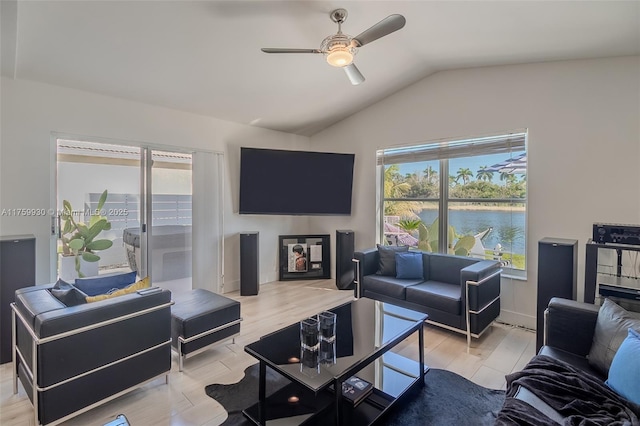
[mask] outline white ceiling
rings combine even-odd
[[[439,70],[494,65],[640,54],[640,1],[250,1],[26,1],[2,0],[2,74],[13,78],[33,80],[90,91],[292,133],[310,135]],[[354,61],[367,80],[359,86],[352,86],[342,71],[327,65],[322,55],[303,54],[269,55],[261,52],[260,47],[318,48],[324,37],[336,32],[337,27],[329,18],[330,10],[344,6],[350,13],[342,30],[353,37],[392,13],[403,14],[407,21],[405,28],[361,48]]]

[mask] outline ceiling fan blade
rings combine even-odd
[[[352,39],[352,43],[354,43],[356,47],[359,47],[374,41],[380,38],[398,30],[404,27],[406,20],[403,15],[395,14],[387,17]]]
[[[361,73],[355,65],[356,64],[352,63],[348,65],[343,67],[344,70],[352,85],[358,85],[364,82],[365,80],[364,76]]]
[[[322,53],[320,50],[316,49],[306,49],[284,48],[262,48],[261,50],[265,53]]]

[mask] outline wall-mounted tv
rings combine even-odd
[[[241,147],[241,158],[239,208],[239,214],[298,215],[351,215],[354,154],[263,149]]]

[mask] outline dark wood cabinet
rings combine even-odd
[[[351,230],[336,230],[336,285],[338,289],[353,289],[355,276],[354,271],[354,265],[352,260],[354,255],[355,247],[355,243],[354,232]]]
[[[6,363],[12,361],[11,348],[11,310],[10,305],[14,300],[15,290],[25,287],[35,285],[35,237],[31,235],[0,236],[0,363]]]
[[[554,238],[543,238],[538,244],[538,276],[537,299],[537,323],[536,352],[538,352],[543,343],[544,331],[544,312],[551,298],[558,297],[575,300],[577,299],[577,262],[578,240]]]
[[[259,291],[259,232],[246,232],[240,234],[240,293],[242,296],[253,295],[257,295]]]

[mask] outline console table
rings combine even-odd
[[[623,254],[625,251],[632,252],[640,252],[640,246],[634,245],[611,243],[602,244],[593,242],[590,238],[586,245],[585,283],[584,301],[587,303],[595,303],[597,295],[614,298],[618,302],[623,301],[637,305],[633,310],[640,310],[640,277],[632,276],[625,276],[623,273]],[[611,269],[608,271],[601,271],[598,269],[599,263],[599,254],[600,250],[615,250],[616,256],[615,264],[607,265]]]

